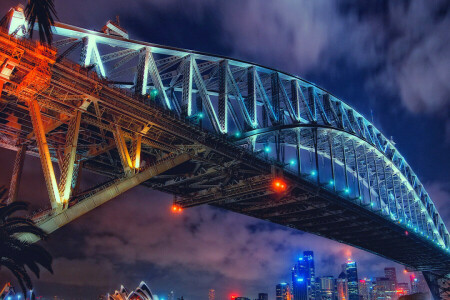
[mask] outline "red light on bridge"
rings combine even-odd
[[[407,231],[405,231],[405,235],[408,236],[409,234],[409,232]]]
[[[287,187],[287,186],[286,182],[280,179],[274,179],[272,183],[272,185],[273,189],[277,192],[282,192],[286,191]]]
[[[172,208],[172,212],[175,213],[180,213],[182,211],[182,207],[178,205],[173,205]]]

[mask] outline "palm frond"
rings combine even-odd
[[[52,255],[39,244],[34,244],[24,241],[19,238],[19,234],[33,234],[43,239],[47,237],[46,232],[39,227],[29,218],[20,216],[15,216],[14,213],[26,210],[28,206],[26,202],[14,202],[7,205],[2,203],[1,199],[5,197],[7,190],[0,186],[0,266],[6,267],[14,275],[25,294],[27,289],[32,289],[32,282],[27,270],[30,270],[36,277],[40,276],[41,267],[53,274],[52,265]]]
[[[30,38],[32,38],[33,34],[34,27],[37,21],[38,25],[39,39],[41,43],[51,44],[53,36],[52,33],[52,27],[55,23],[54,19],[57,18],[56,12],[53,0],[28,0],[28,3],[25,9],[25,15],[28,22],[29,32]]]

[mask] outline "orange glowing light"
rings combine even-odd
[[[273,189],[277,192],[282,192],[286,191],[287,187],[287,184],[281,179],[274,179],[272,183],[272,185]]]
[[[173,205],[172,207],[172,211],[175,213],[180,213],[182,211],[182,207],[178,205]]]

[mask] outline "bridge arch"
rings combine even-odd
[[[171,188],[180,182],[184,183],[193,179],[179,174],[162,174],[190,161],[191,153],[170,157],[178,151],[197,148],[206,153],[215,152],[220,159],[231,158],[236,153],[258,164],[258,171],[265,171],[274,165],[281,167],[285,172],[316,185],[338,198],[346,199],[389,221],[396,229],[414,232],[424,243],[423,250],[429,246],[449,263],[450,242],[448,230],[421,182],[394,144],[360,113],[326,90],[297,76],[248,62],[189,50],[158,45],[129,39],[128,35],[111,35],[110,31],[98,32],[56,22],[54,48],[59,50],[52,69],[58,77],[54,94],[49,92],[33,103],[34,115],[39,115],[39,105],[49,110],[51,117],[64,113],[68,119],[52,121],[51,126],[40,132],[40,139],[57,127],[72,133],[72,140],[65,140],[69,161],[82,163],[113,178],[110,182],[70,199],[67,211],[57,206],[64,213],[44,215],[42,224],[53,230],[137,184],[143,184],[176,194],[179,190]],[[26,109],[9,102],[6,111],[15,117],[26,116],[19,123],[24,125],[22,129],[6,128],[33,140],[33,133],[23,129],[30,124]],[[25,25],[19,23],[21,11],[12,9],[8,34],[23,38]],[[61,159],[55,149],[62,146],[61,136],[51,142],[53,149],[46,149],[46,165]],[[139,166],[141,143],[148,157],[160,159],[148,163],[149,168],[143,171]],[[216,167],[222,171],[236,163],[228,161],[219,166],[197,172],[193,178],[200,178],[214,172]],[[16,149],[17,140],[1,137],[10,149]],[[208,184],[197,184],[195,188],[189,189],[207,193]],[[72,98],[62,104],[56,100],[64,93]],[[38,156],[42,147],[29,147],[28,151]],[[8,82],[4,88],[13,93],[14,82]],[[104,153],[113,148],[118,151],[106,159]],[[8,127],[8,120],[1,119],[0,127]],[[81,123],[89,134],[78,132]],[[408,245],[413,249],[415,242],[411,238]],[[79,133],[81,147],[76,148]],[[77,181],[77,176],[67,176],[71,180]],[[67,60],[80,61],[80,66]],[[66,184],[67,192],[71,191],[70,184]]]

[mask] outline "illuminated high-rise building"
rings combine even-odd
[[[276,300],[292,300],[291,298],[291,294],[289,285],[286,283],[281,283],[276,286]]]
[[[297,262],[294,266],[292,270],[292,284],[293,290],[292,292],[294,300],[315,300],[315,275],[314,256],[313,251],[303,251],[303,257],[300,257]]]
[[[215,291],[214,289],[210,289],[208,295],[208,299],[211,300],[215,300]]]
[[[356,262],[355,262],[350,259],[349,259],[345,265],[345,269],[347,280],[348,300],[359,300],[358,275],[357,272],[357,267]]]
[[[376,298],[375,299],[383,300],[386,299],[396,299],[397,297],[397,293],[395,287],[395,283],[390,278],[384,277],[377,277],[375,282],[374,289],[374,294]]]
[[[292,286],[293,290],[292,292],[293,296],[293,300],[309,300],[308,295],[308,280],[307,280],[309,273],[308,265],[304,257],[301,257],[292,269]]]
[[[322,277],[318,277],[319,286],[320,288],[315,290],[316,299],[325,300],[334,300],[335,298],[336,285],[336,281],[334,277],[332,276],[324,276]]]
[[[345,272],[343,272],[345,271],[341,272],[336,281],[337,293],[337,299],[340,300],[346,300],[348,299],[348,295],[347,278]]]
[[[308,295],[308,299],[311,300],[315,300],[315,270],[314,259],[314,255],[313,251],[304,251],[303,254],[304,259],[307,265],[308,273],[307,281]]]
[[[385,277],[390,279],[393,283],[394,282],[396,288],[397,284],[396,269],[395,267],[384,268],[385,276]]]
[[[258,300],[268,300],[268,294],[266,293],[259,293],[258,296]]]
[[[373,297],[371,297],[373,288],[373,284],[371,279],[365,278],[360,280],[359,281],[358,285],[359,289],[360,299],[363,300],[372,300]]]

